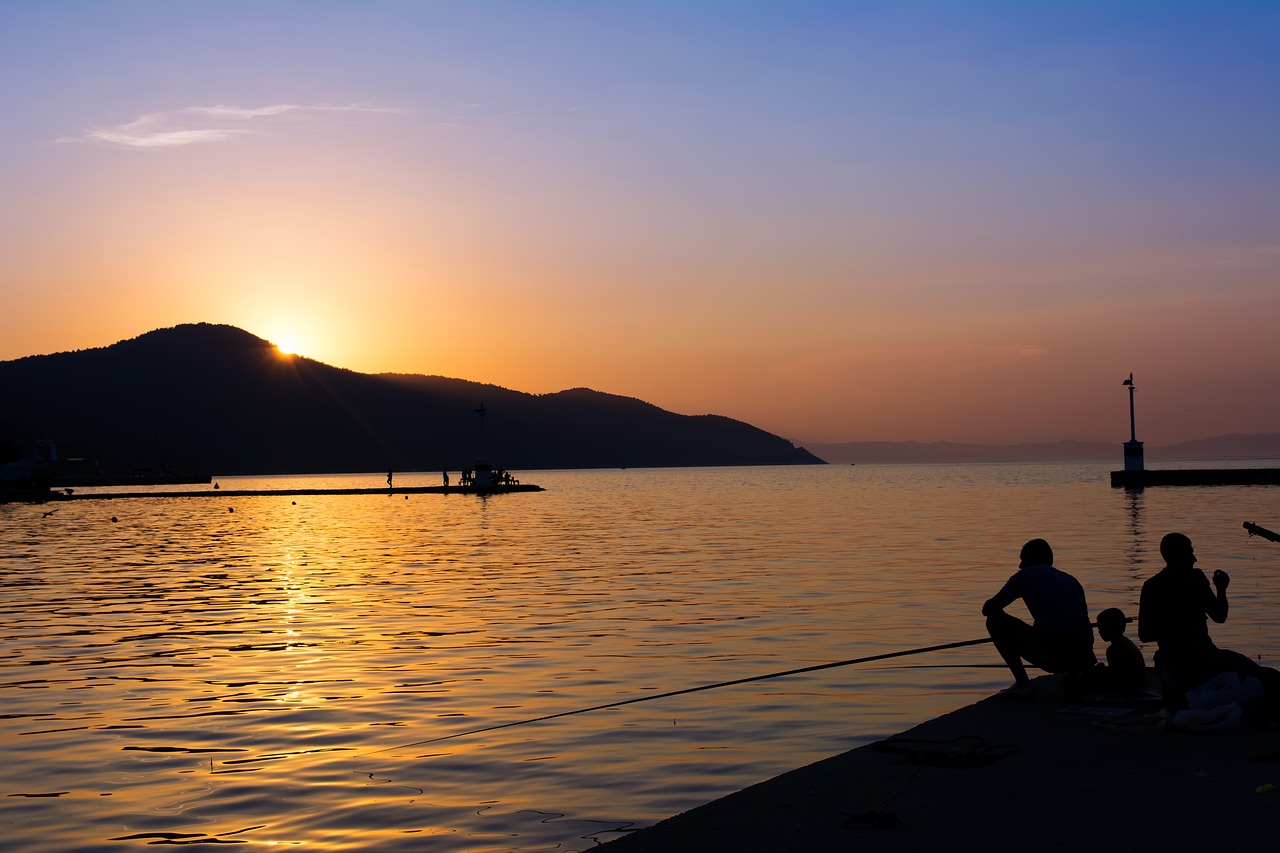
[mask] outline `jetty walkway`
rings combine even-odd
[[[993,696],[882,741],[803,767],[613,840],[600,849],[609,853],[779,853],[783,851],[940,851],[1086,850],[1124,853],[1264,849],[1274,845],[1280,816],[1280,730],[1264,727],[1214,733],[1162,730],[1148,708],[1069,702],[1062,696],[1058,676],[1043,676],[1034,682],[1038,695],[1033,702]]]
[[[1191,486],[1280,485],[1280,468],[1226,468],[1222,469],[1155,469],[1110,471],[1111,487],[1142,488],[1153,486]]]
[[[52,491],[35,495],[29,493],[24,497],[10,497],[6,500],[28,502],[106,500],[171,498],[221,498],[271,496],[370,495],[411,495],[426,494],[486,496],[500,494],[545,491],[541,486],[530,484],[513,484],[489,486],[415,486],[387,488],[294,488],[272,489],[218,489],[207,487],[197,490],[129,491],[104,492],[74,491],[70,495],[64,491]]]

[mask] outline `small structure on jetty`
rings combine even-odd
[[[0,464],[0,502],[40,502],[51,492],[51,482],[54,478],[84,461],[78,458],[66,459],[60,458],[56,443],[51,439],[38,440],[28,456]]]
[[[494,469],[491,463],[485,458],[476,459],[474,468],[463,470],[460,479],[461,486],[483,491],[504,490],[520,485],[520,481],[504,469]]]
[[[1123,445],[1124,470],[1110,472],[1111,486],[1133,489],[1156,486],[1280,485],[1280,468],[1167,469],[1157,470],[1145,470],[1143,443],[1136,438],[1136,427],[1134,405],[1134,380],[1132,372],[1122,384],[1129,389],[1129,401],[1131,436]]]

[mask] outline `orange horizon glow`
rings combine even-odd
[[[73,23],[35,6],[13,11],[0,70],[33,83],[17,102],[0,165],[0,359],[110,345],[157,328],[197,322],[233,324],[295,354],[359,372],[437,374],[541,394],[580,386],[642,399],[680,414],[726,414],[800,443],[866,440],[968,441],[994,444],[1127,438],[1127,400],[1117,384],[1132,371],[1138,380],[1139,430],[1154,444],[1280,429],[1280,253],[1274,205],[1280,118],[1255,108],[1280,82],[1264,38],[1271,12],[1194,6],[1155,22],[1132,9],[1086,10],[1051,3],[996,15],[981,7],[877,11],[819,4],[728,17],[705,10],[582,6],[577,24],[515,8],[504,21],[483,20],[484,43],[460,37],[481,23],[467,8],[338,5],[324,21],[285,1],[253,16],[233,8],[204,20],[234,44],[204,35],[181,6],[156,8],[140,30],[137,11],[92,12]],[[318,53],[278,48],[304,19]],[[163,33],[192,60],[173,68]],[[343,46],[354,36],[381,48],[353,54]],[[240,32],[275,33],[276,40],[236,42]]]

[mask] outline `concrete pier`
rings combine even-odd
[[[429,494],[452,495],[487,495],[545,491],[541,486],[530,484],[484,486],[427,486],[383,488],[300,488],[278,489],[215,489],[208,487],[197,490],[183,490],[116,492],[75,492],[68,494],[64,491],[28,492],[23,495],[0,495],[0,500],[30,502],[178,498],[223,498],[269,496],[382,495],[412,495]]]
[[[1141,488],[1149,486],[1217,486],[1240,485],[1280,485],[1280,468],[1239,468],[1235,469],[1195,469],[1133,470],[1111,471],[1110,479],[1112,487]]]
[[[1274,844],[1280,795],[1280,786],[1280,731],[1267,727],[1212,733],[1162,730],[1148,708],[1065,701],[1055,675],[1036,679],[1037,699],[1028,702],[993,696],[880,742],[853,750],[782,775],[611,841],[602,848],[610,853],[778,853],[782,851],[943,851],[1089,850],[1140,853],[1144,851],[1261,849]]]

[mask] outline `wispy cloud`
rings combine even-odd
[[[78,136],[61,138],[58,142],[90,142],[131,149],[159,149],[228,141],[246,135],[270,132],[281,119],[313,119],[322,114],[339,113],[386,113],[400,110],[358,104],[344,105],[322,104],[309,105],[291,104],[277,104],[258,107],[248,107],[220,104],[211,106],[193,106],[165,112],[148,113],[129,123],[108,127],[91,129]]]

